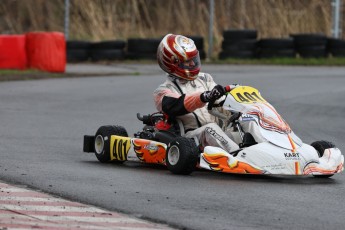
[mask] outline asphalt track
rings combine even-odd
[[[135,162],[127,162],[122,165],[98,163],[94,155],[82,153],[82,139],[84,134],[93,134],[99,126],[107,124],[119,124],[125,126],[131,135],[143,127],[136,117],[136,113],[148,114],[155,111],[152,99],[152,91],[164,80],[163,73],[154,65],[121,66],[121,73],[140,72],[137,76],[96,77],[7,82],[0,82],[0,179],[10,183],[21,184],[69,199],[167,224],[174,227],[189,229],[343,229],[345,225],[344,213],[345,179],[343,174],[327,179],[320,179],[311,177],[259,176],[232,175],[215,173],[208,171],[197,171],[189,176],[179,176],[173,175],[163,167],[145,165]],[[332,141],[345,153],[345,125],[344,121],[345,107],[345,67],[218,66],[214,65],[204,65],[203,70],[211,73],[219,84],[236,83],[253,86],[259,89],[264,97],[273,104],[299,137],[307,143],[323,139]],[[88,71],[87,67],[72,66],[70,71]],[[95,65],[91,70],[102,72]]]

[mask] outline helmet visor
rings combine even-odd
[[[183,62],[180,62],[179,64],[179,68],[183,69],[184,70],[192,71],[196,69],[199,69],[201,65],[200,58],[199,54],[195,56],[194,57]]]

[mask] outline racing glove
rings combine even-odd
[[[224,87],[220,85],[216,85],[211,91],[207,91],[203,92],[200,96],[201,101],[205,103],[212,101],[214,101],[222,97],[226,92]]]

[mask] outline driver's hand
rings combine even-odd
[[[226,92],[223,86],[219,85],[217,85],[210,91],[206,91],[200,95],[200,97],[201,101],[205,103],[207,102],[214,101],[222,97]]]

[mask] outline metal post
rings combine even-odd
[[[332,0],[333,16],[333,22],[332,35],[334,38],[338,38],[340,37],[341,29],[341,10],[341,0]]]
[[[210,10],[209,17],[209,28],[208,45],[208,51],[207,60],[210,60],[212,56],[213,50],[213,30],[214,12],[214,0],[209,0],[209,12]]]
[[[65,0],[65,13],[64,28],[65,39],[68,40],[69,36],[69,22],[70,6],[70,2],[69,0]]]

